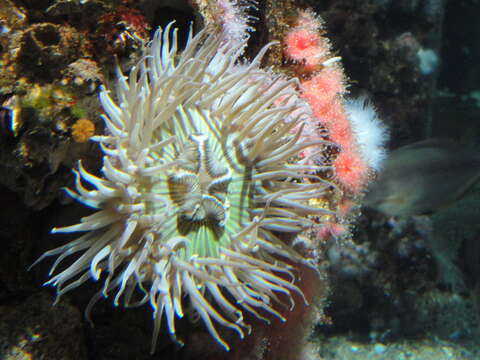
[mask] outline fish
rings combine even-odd
[[[364,200],[365,207],[376,210],[388,216],[397,216],[395,217],[432,214],[441,209],[447,207],[463,197],[478,181],[480,177],[480,154],[473,149],[447,139],[430,138],[425,140],[407,145],[392,151],[385,161],[384,167],[377,179],[371,186]]]

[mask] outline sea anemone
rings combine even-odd
[[[52,229],[53,233],[86,232],[78,239],[45,253],[39,260],[51,255],[59,255],[50,272],[51,278],[46,284],[56,286],[58,297],[90,279],[103,280],[103,288],[93,297],[86,311],[87,315],[95,301],[114,293],[114,305],[135,306],[149,302],[153,308],[154,326],[153,351],[164,314],[170,335],[175,338],[175,321],[187,312],[202,320],[210,334],[228,351],[229,347],[217,331],[214,322],[234,330],[242,336],[250,329],[244,320],[245,311],[267,321],[270,314],[284,321],[284,316],[274,305],[288,301],[293,308],[293,293],[303,294],[296,284],[295,262],[314,266],[313,261],[295,250],[291,244],[299,234],[312,227],[316,219],[328,210],[307,205],[309,199],[324,196],[332,186],[315,175],[322,168],[299,161],[298,153],[311,146],[321,146],[322,140],[302,142],[302,123],[309,108],[298,98],[298,82],[258,67],[267,46],[250,62],[241,59],[246,42],[232,45],[219,34],[204,29],[195,36],[190,33],[186,47],[181,52],[177,47],[177,31],[170,23],[164,30],[159,29],[139,62],[126,77],[117,68],[116,102],[104,88],[100,94],[107,134],[90,138],[99,143],[104,155],[101,177],[88,172],[80,162],[76,174],[76,190],[67,190],[72,197],[98,211],[81,219],[78,224]],[[56,272],[57,267],[66,257],[81,253],[70,266]]]

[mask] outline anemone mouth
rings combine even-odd
[[[306,147],[319,145],[323,142],[307,143],[301,142],[302,122],[306,107],[297,97],[295,81],[282,78],[258,67],[266,48],[250,63],[242,63],[240,55],[245,44],[231,45],[223,43],[221,35],[208,35],[206,29],[189,38],[185,51],[178,53],[176,43],[176,32],[170,25],[157,31],[143,59],[131,70],[128,79],[118,70],[117,104],[104,89],[100,94],[108,135],[94,137],[104,152],[102,177],[93,176],[79,164],[76,174],[76,191],[68,190],[72,197],[99,210],[73,226],[55,229],[51,232],[86,232],[76,240],[44,254],[39,260],[47,256],[59,255],[51,270],[51,276],[66,256],[82,253],[71,266],[57,273],[46,284],[56,286],[58,297],[91,278],[98,280],[105,271],[103,289],[92,299],[86,313],[100,297],[115,293],[114,303],[132,306],[149,302],[153,308],[155,327],[152,346],[153,351],[164,315],[171,335],[175,337],[175,317],[184,317],[185,297],[189,299],[188,304],[210,333],[226,350],[230,348],[216,330],[214,323],[233,329],[242,337],[248,326],[243,319],[245,311],[267,321],[269,315],[285,319],[275,307],[282,294],[291,299],[293,292],[303,295],[295,283],[292,262],[311,263],[279,237],[279,233],[298,234],[314,225],[312,218],[330,211],[308,205],[308,200],[323,196],[331,186],[312,174],[321,169],[292,159]],[[141,301],[133,301],[135,292],[141,294]]]

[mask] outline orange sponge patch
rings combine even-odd
[[[94,123],[90,120],[86,119],[79,119],[73,124],[72,129],[72,136],[75,142],[81,143],[85,143],[86,142],[94,135],[95,131],[95,127]]]

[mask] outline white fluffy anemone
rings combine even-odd
[[[292,263],[299,262],[312,265],[310,261],[293,249],[290,241],[314,224],[313,218],[329,211],[308,205],[308,200],[324,195],[331,186],[312,174],[320,169],[292,159],[308,146],[318,146],[323,142],[303,143],[301,137],[303,116],[308,109],[298,100],[295,79],[288,80],[258,67],[266,48],[250,63],[242,63],[240,57],[245,44],[231,45],[222,41],[222,36],[204,30],[195,36],[190,35],[185,50],[177,50],[176,30],[171,25],[157,31],[143,58],[126,78],[119,69],[115,102],[106,90],[100,94],[107,134],[93,137],[104,153],[102,175],[98,177],[86,171],[80,163],[76,172],[76,191],[68,190],[70,196],[99,211],[82,219],[76,225],[52,229],[54,233],[86,232],[76,240],[45,253],[39,260],[51,255],[60,255],[52,267],[48,284],[56,287],[58,297],[91,278],[104,281],[103,288],[92,300],[86,311],[99,299],[114,294],[114,303],[129,306],[150,303],[153,308],[154,326],[153,351],[164,315],[170,333],[175,339],[175,319],[190,310],[196,319],[201,319],[210,333],[226,350],[230,348],[214,327],[215,322],[236,331],[242,337],[249,328],[243,319],[245,311],[265,320],[268,314],[284,319],[274,304],[288,300],[293,307],[292,292],[303,294],[296,284]],[[57,267],[67,256],[81,253],[71,265],[58,272]]]

